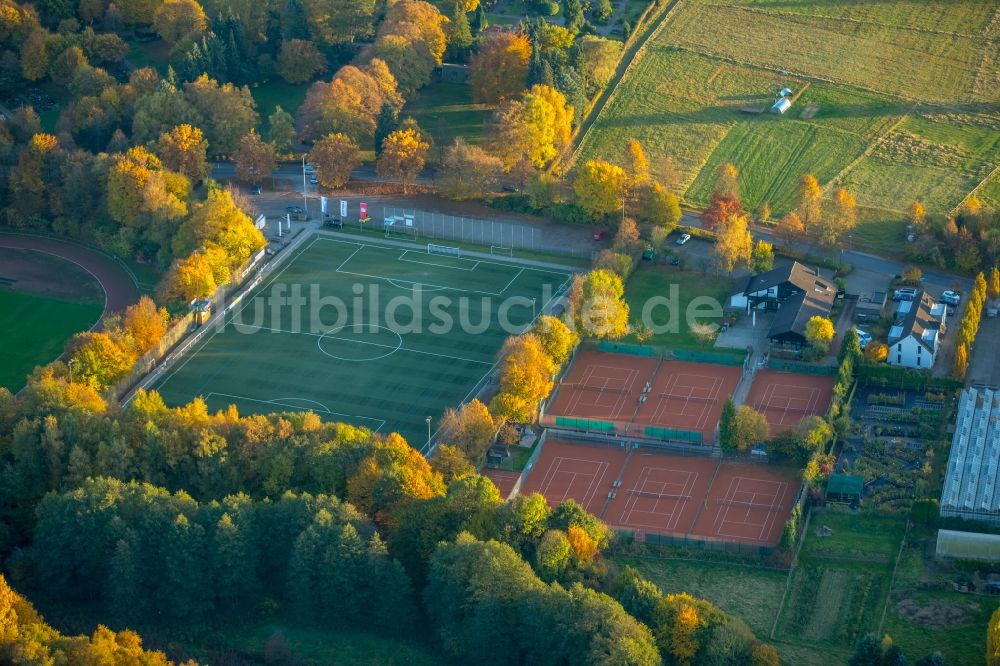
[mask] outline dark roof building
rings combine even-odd
[[[755,308],[776,311],[767,337],[773,341],[798,346],[807,344],[805,333],[807,323],[814,316],[829,317],[838,290],[834,284],[820,275],[817,269],[796,262],[750,278],[744,292],[748,310]]]

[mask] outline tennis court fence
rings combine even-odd
[[[596,446],[604,448],[626,448],[646,449],[657,452],[677,455],[718,458],[722,456],[720,447],[696,443],[689,440],[666,440],[650,438],[637,434],[620,435],[615,433],[592,430],[586,431],[550,424],[542,424],[550,437],[573,443]]]
[[[673,534],[667,534],[616,527],[614,528],[621,536],[636,542],[668,547],[706,551],[712,551],[757,558],[768,558],[774,553],[774,549],[770,547],[714,539]]]
[[[840,367],[836,366],[815,365],[771,357],[768,360],[767,366],[770,369],[801,374],[808,374],[822,376],[836,376]]]
[[[602,352],[613,353],[665,360],[674,360],[740,367],[746,366],[746,352],[734,354],[704,350],[688,350],[674,349],[648,345],[602,341],[596,344],[597,349]]]

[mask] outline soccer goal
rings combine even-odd
[[[447,246],[428,243],[427,246],[427,250],[428,254],[437,254],[458,257],[462,256],[460,247]]]
[[[512,256],[512,247],[508,247],[491,245],[490,250],[491,254],[497,255]]]

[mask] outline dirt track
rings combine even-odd
[[[57,256],[73,263],[88,271],[102,286],[105,293],[105,306],[102,319],[110,314],[122,311],[137,300],[139,291],[131,275],[120,265],[108,257],[88,248],[58,239],[4,232],[0,234],[0,247],[24,249],[28,249]]]

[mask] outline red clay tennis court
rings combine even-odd
[[[647,400],[640,407],[635,420],[637,424],[696,431],[700,431],[705,442],[713,441],[715,430],[720,418],[724,402],[735,390],[742,376],[742,369],[737,367],[679,361],[664,361],[651,379]]]
[[[747,404],[763,414],[769,423],[772,436],[792,429],[808,416],[825,414],[831,402],[834,381],[833,377],[783,372],[766,369],[759,369],[756,374],[748,397]]]
[[[725,399],[732,394],[740,380],[743,371],[738,367],[679,361],[660,361],[656,359],[586,350],[578,353],[567,376],[560,385],[555,398],[547,408],[547,417],[570,417],[614,422],[617,433],[643,436],[646,426],[702,432],[702,441],[712,441]]]
[[[765,546],[777,546],[799,487],[799,480],[758,464],[724,463],[714,458],[671,455],[651,451],[572,443],[549,438],[521,488],[523,493],[540,492],[554,508],[570,497],[614,528],[640,533],[652,533]]]
[[[500,469],[487,467],[483,469],[483,474],[493,482],[499,490],[501,497],[507,498],[513,489],[516,482],[521,473]]]
[[[790,515],[800,484],[798,479],[783,475],[764,466],[723,463],[719,469],[703,509],[692,532],[696,536],[723,541],[773,546],[779,543],[784,526]]]
[[[621,448],[576,445],[556,440],[548,439],[522,487],[522,493],[540,492],[554,508],[570,497],[590,512],[600,516],[603,512],[603,505],[626,459],[626,451]]]
[[[664,533],[687,534],[693,526],[715,468],[717,461],[709,458],[674,456],[637,451],[633,453],[622,476],[620,485],[603,518],[608,524],[628,529]]]

